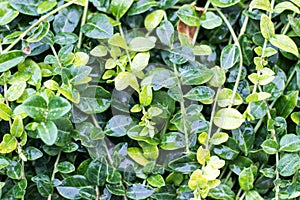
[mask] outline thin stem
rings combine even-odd
[[[62,65],[60,61],[57,53],[53,45],[50,45],[50,47],[54,55],[54,56],[56,59],[60,68],[62,67]]]
[[[186,111],[184,103],[184,99],[181,103],[180,101],[180,107],[182,116],[182,120],[184,132],[185,137],[186,153],[189,153],[190,152],[189,147],[189,136],[188,131],[186,126],[187,120]],[[183,95],[182,92],[181,82],[179,77],[179,73],[178,72],[175,64],[173,64],[173,69],[177,78],[178,82],[178,87],[182,95]]]
[[[233,105],[234,101],[234,98],[236,94],[241,77],[242,70],[243,64],[243,59],[241,47],[239,43],[238,39],[233,28],[230,23],[224,15],[220,9],[215,6],[214,7],[221,17],[227,26],[231,34],[236,46],[238,47],[239,55],[239,68],[238,73],[235,84],[233,90],[233,91],[230,102],[231,102],[231,106],[230,104],[229,108]]]
[[[87,18],[88,8],[89,1],[87,0],[85,2],[85,4],[82,17],[81,22],[81,26],[79,27],[82,27],[85,23]],[[79,34],[78,42],[77,47],[79,49],[80,49],[82,44],[83,32],[80,31]]]
[[[122,28],[121,23],[118,25],[121,36],[125,39],[125,36]],[[132,67],[130,55],[127,49],[125,49],[126,54],[131,68],[131,65]]]
[[[21,40],[35,27],[39,25],[42,22],[52,15],[69,6],[76,2],[78,0],[73,0],[53,10],[47,14],[43,16],[37,21],[33,24],[26,30],[12,43],[4,50],[3,49],[3,53],[6,53],[11,49]]]
[[[248,25],[249,17],[249,16],[247,13],[246,16],[241,28],[240,33],[238,37],[242,37],[240,36],[243,35],[245,33],[247,25]],[[249,9],[250,13],[252,10],[253,9]]]
[[[5,82],[4,87],[4,96],[5,102],[8,107],[10,107],[9,102],[7,98],[7,85]],[[9,120],[8,119],[10,127],[12,126],[12,122],[10,117]]]
[[[96,199],[94,200],[99,200],[100,198],[100,192],[98,186],[95,186],[96,194]]]
[[[55,179],[55,175],[57,171],[57,166],[59,162],[61,154],[61,152],[60,150],[57,156],[56,161],[55,161],[53,170],[51,178],[51,182]],[[52,198],[52,194],[48,194],[50,195],[48,196],[47,200],[51,200]]]
[[[210,123],[208,133],[208,139],[210,139],[211,138],[213,123],[214,116],[216,111],[217,103],[218,96],[221,89],[221,88],[220,86],[217,90],[215,97],[213,106],[210,119]],[[206,145],[206,149],[210,149],[210,145]]]

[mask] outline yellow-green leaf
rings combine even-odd
[[[0,104],[0,118],[6,121],[10,121],[9,120],[12,114],[12,112],[11,108],[6,105],[7,104],[1,103]]]
[[[253,9],[259,9],[264,10],[269,12],[273,12],[271,6],[270,1],[268,0],[252,0],[249,7],[250,7],[251,11]]]
[[[13,151],[17,148],[17,142],[16,137],[15,139],[12,135],[8,134],[5,134],[1,143],[0,144],[0,153],[9,153]]]
[[[210,158],[210,151],[207,149],[203,149],[202,146],[198,148],[197,153],[197,161],[201,164],[203,165],[205,162],[206,161]]]
[[[148,160],[144,157],[142,149],[137,147],[132,147],[128,148],[128,153],[129,157],[139,164],[143,166],[147,165],[150,161]]]
[[[279,48],[284,51],[291,53],[298,57],[299,54],[297,46],[293,40],[288,36],[280,34],[276,34],[276,35],[270,38],[270,43],[275,46]]]
[[[15,82],[11,85],[7,91],[7,100],[10,101],[14,101],[16,100],[22,95],[26,88],[26,83],[25,81],[21,81],[19,82]]]
[[[23,120],[22,120],[21,116],[18,116],[15,118],[10,130],[11,134],[16,137],[21,137],[22,134],[24,130]]]
[[[153,12],[146,16],[144,23],[145,27],[148,31],[151,31],[158,26],[163,18],[163,17],[165,13],[165,11],[163,10],[157,10]]]
[[[228,130],[232,130],[240,127],[241,125],[245,120],[242,114],[237,110],[233,108],[225,108],[220,110],[215,114],[214,121],[215,125],[223,129]]]
[[[261,17],[260,26],[261,32],[264,38],[268,40],[275,35],[275,30],[274,25],[270,18],[266,15],[264,13]]]

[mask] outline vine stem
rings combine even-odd
[[[235,84],[233,90],[233,91],[230,102],[232,104],[228,106],[230,107],[229,108],[233,105],[234,101],[234,98],[237,92],[238,87],[241,77],[242,70],[243,64],[243,59],[241,47],[239,43],[238,39],[233,28],[230,23],[224,15],[220,9],[213,5],[213,6],[221,17],[227,26],[231,34],[236,46],[238,47],[239,54],[239,68],[238,73]]]
[[[54,55],[54,56],[56,59],[60,68],[62,68],[62,65],[60,61],[57,53],[53,45],[50,45],[50,47]]]
[[[79,27],[82,27],[86,22],[88,10],[89,0],[85,0],[84,10],[83,11],[83,15],[81,21],[81,26]],[[82,44],[83,32],[80,31],[79,34],[78,42],[77,47],[79,49],[80,49]]]
[[[37,21],[33,24],[26,30],[12,43],[4,50],[3,49],[3,53],[7,53],[10,50],[21,40],[35,27],[39,25],[42,22],[52,15],[69,6],[76,2],[78,0],[73,0],[53,10],[47,14],[40,17],[38,21]]]
[[[61,153],[61,152],[60,150],[57,156],[56,160],[54,164],[54,167],[51,178],[51,183],[55,178],[55,176],[57,169],[56,169],[60,159]],[[47,200],[51,200],[52,198],[52,194],[49,194]]]
[[[127,49],[125,49],[125,50],[129,63],[131,69],[132,65],[130,55]],[[121,36],[126,40],[125,37],[121,24],[121,23],[118,25]]]
[[[189,154],[190,150],[189,149],[189,136],[186,125],[187,121],[187,116],[185,107],[184,103],[184,99],[181,103],[180,101],[180,107],[182,116],[183,126],[185,138],[186,153]],[[181,82],[179,76],[179,74],[176,67],[176,64],[173,64],[173,69],[177,78],[178,82],[178,86],[181,93],[183,96],[182,91]]]

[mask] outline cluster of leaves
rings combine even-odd
[[[0,191],[1,199],[119,199],[224,199],[228,200],[239,199],[253,200],[268,199],[295,199],[300,197],[300,113],[299,109],[300,67],[299,57],[300,37],[300,0],[209,0],[205,1],[173,0],[0,0]]]

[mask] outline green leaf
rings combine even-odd
[[[13,136],[17,137],[21,137],[22,134],[24,130],[23,120],[22,120],[21,116],[18,115],[14,120],[11,127],[10,132]]]
[[[27,179],[26,178],[22,178],[21,180],[14,185],[12,193],[13,193],[14,198],[23,198],[26,192],[27,183]]]
[[[228,69],[232,68],[239,59],[240,56],[239,53],[238,47],[235,45],[231,44],[229,45],[228,45],[222,49],[220,61],[221,67],[224,69]]]
[[[147,178],[147,181],[151,186],[156,187],[161,187],[165,185],[165,182],[163,178],[160,174],[155,174],[157,175],[153,175]]]
[[[261,197],[259,193],[255,190],[250,190],[252,191],[247,191],[246,194],[246,200],[254,200],[252,199],[259,200],[263,200],[265,199]]]
[[[113,46],[120,47],[124,49],[128,49],[127,44],[125,38],[122,37],[122,35],[121,37],[119,33],[114,34],[112,37],[109,38],[108,43]],[[104,51],[104,48],[103,50],[101,51]],[[106,50],[106,47],[105,49]]]
[[[208,196],[214,198],[214,199],[227,200],[231,200],[235,198],[235,194],[228,185],[223,184],[221,183],[220,185],[214,188],[210,189]]]
[[[78,38],[78,36],[76,34],[68,32],[61,32],[57,34],[56,34],[54,38],[54,42],[60,45],[69,45],[74,43],[77,42]]]
[[[288,15],[289,24],[290,24],[294,32],[299,36],[300,36],[300,22],[298,18],[295,18],[290,15]]]
[[[7,171],[6,172],[7,176],[12,179],[17,179],[17,180],[21,179],[21,168],[22,168],[20,163],[15,161],[12,161],[6,168]]]
[[[131,147],[129,148],[128,149],[128,153],[129,157],[139,164],[143,166],[147,165],[150,161],[144,157],[142,149],[137,147]]]
[[[4,1],[5,2],[0,2],[0,26],[3,26],[9,23],[19,15],[19,12],[15,10],[10,7],[9,3]]]
[[[198,170],[195,170],[192,174],[188,183],[189,188],[193,190],[196,190],[198,188],[202,188],[207,187],[207,182],[208,182],[206,178],[207,177],[204,177],[201,170],[200,169],[196,169]]]
[[[160,26],[156,29],[156,33],[162,44],[163,44],[170,47],[172,46],[174,39],[174,28],[171,22],[164,20],[166,21],[162,21]]]
[[[7,100],[10,101],[15,101],[22,95],[26,88],[26,82],[24,81],[18,81],[20,82],[15,82],[11,85],[7,91]]]
[[[281,138],[280,143],[280,151],[291,152],[295,152],[300,151],[300,136],[293,134],[289,134],[285,135]]]
[[[222,19],[218,16],[216,15],[212,12],[205,12],[204,15],[205,18],[203,20],[201,17],[200,22],[202,27],[206,29],[213,29],[217,27],[221,26],[222,22]]]
[[[0,144],[0,153],[5,154],[5,153],[9,153],[13,151],[17,148],[18,143],[16,138],[9,134],[5,134],[3,137],[3,139],[1,143]]]
[[[47,108],[47,104],[46,100],[42,97],[37,95],[35,95],[29,98],[24,102],[23,102],[22,106],[25,112],[31,117],[35,119],[44,119],[46,118]]]
[[[71,110],[71,104],[65,99],[64,98],[55,96],[49,101],[48,108],[49,112],[48,110],[47,119],[50,120],[54,120],[59,118],[63,116]]]
[[[12,7],[17,10],[21,13],[27,15],[35,16],[39,15],[37,11],[38,7],[38,5],[43,1],[39,0],[10,0],[9,2]]]
[[[271,139],[268,139],[264,141],[261,145],[262,149],[268,154],[276,154],[278,152],[279,146],[277,142],[275,140]]]
[[[246,101],[247,102],[255,102],[265,100],[271,97],[271,94],[266,92],[254,92],[256,93],[251,93],[251,94],[247,96]]]
[[[240,186],[243,190],[248,191],[253,188],[254,176],[252,170],[252,168],[250,167],[248,168],[244,168],[244,169],[240,174],[238,179],[239,183]]]
[[[97,45],[99,46],[94,47],[90,53],[92,56],[98,57],[102,57],[107,55],[107,47],[101,45]]]
[[[277,4],[276,5],[274,9],[274,12],[277,13],[281,13],[285,11],[286,10],[290,10],[298,14],[300,13],[300,12],[299,8],[294,5],[293,3],[286,1],[285,2],[281,2]]]
[[[135,75],[129,72],[122,72],[118,74],[118,75],[115,79],[115,86],[117,90],[123,90],[130,86],[137,91],[139,90],[139,85],[137,79]]]
[[[232,130],[237,128],[241,126],[241,124],[246,120],[242,117],[244,116],[237,110],[232,108],[223,108],[217,112],[214,118],[214,123],[219,127],[226,130]]]
[[[226,78],[226,75],[224,70],[218,66],[216,66],[212,68],[213,75],[209,82],[208,81],[209,85],[210,85],[214,87],[218,87],[222,86],[225,82]]]
[[[107,123],[105,127],[105,134],[109,136],[120,137],[126,135],[126,133],[128,129],[132,122],[133,122],[131,117],[130,116],[122,115],[115,115],[117,116],[113,116]]]
[[[142,71],[144,68],[148,66],[148,63],[150,58],[150,54],[149,52],[145,52],[143,53],[137,53],[133,59],[131,65],[131,69],[136,72]]]
[[[38,133],[43,142],[47,145],[50,146],[54,144],[56,140],[58,135],[58,131],[56,126],[53,121],[48,121],[46,122],[41,122],[38,127],[38,129],[37,127]]]
[[[239,0],[211,0],[211,3],[216,6],[219,7],[223,8],[228,7],[229,7],[238,3],[239,2],[241,1]]]
[[[131,16],[140,14],[145,12],[151,8],[156,6],[159,4],[155,1],[153,0],[140,0],[134,3],[133,4],[130,8],[128,12],[128,16]]]
[[[206,86],[198,86],[193,88],[183,96],[185,97],[185,98],[196,101],[199,101],[203,103],[212,103],[215,93],[215,91],[210,88]]]
[[[56,169],[57,171],[65,174],[70,173],[74,171],[75,171],[75,166],[71,163],[67,161],[62,161],[64,162],[59,162]]]
[[[300,122],[300,112],[294,112],[291,114],[291,118],[294,123],[299,124]]]
[[[177,14],[180,20],[189,26],[200,26],[200,15],[195,9],[192,5],[187,5],[187,4],[180,7],[180,8],[177,12]]]
[[[0,118],[6,121],[9,121],[13,112],[12,112],[11,108],[6,105],[7,104],[1,103],[0,104]]]
[[[185,142],[184,135],[182,133],[178,132],[169,132],[171,133],[166,133],[162,136],[161,140],[160,147],[165,150],[174,150],[179,149],[185,147]]]
[[[164,10],[157,10],[147,15],[144,21],[145,28],[150,32],[159,25],[164,16],[165,12]]]
[[[217,102],[220,107],[225,107],[231,105],[239,105],[243,103],[243,100],[241,96],[237,93],[236,93],[234,98],[232,103],[231,101],[231,97],[232,99],[233,92],[232,90],[227,88],[223,88],[219,93],[217,100]]]
[[[32,146],[30,146],[26,148],[25,151],[25,155],[27,159],[31,161],[36,160],[42,157],[43,155],[42,151],[41,151],[38,149]]]
[[[249,6],[250,9],[259,9],[267,11],[272,13],[273,11],[271,7],[270,1],[268,0],[252,0]]]
[[[293,175],[298,169],[299,171],[300,163],[300,158],[298,154],[294,153],[289,153],[291,154],[285,154],[281,157],[277,166],[278,171],[281,176],[287,177]]]
[[[275,46],[279,48],[284,51],[291,53],[298,57],[299,54],[297,46],[293,40],[288,36],[279,34],[277,34],[270,38],[270,43]]]
[[[276,109],[278,115],[283,117],[286,118],[287,118],[294,109],[296,107],[299,93],[299,91],[294,91],[292,92],[291,92],[286,95],[281,96],[277,101],[274,106]]]
[[[53,23],[53,28],[55,33],[66,32],[73,32],[77,26],[80,20],[81,13],[81,9],[77,6],[73,5],[75,6],[69,6],[66,8],[58,12],[58,13],[55,17]]]
[[[84,26],[82,26],[81,31],[88,37],[95,39],[103,39],[110,38],[113,34],[113,27],[110,22],[108,17],[104,14],[96,14],[92,16]]]
[[[150,38],[140,37],[135,37],[137,38],[133,38],[130,42],[129,46],[132,51],[141,52],[148,51],[153,48],[155,47],[155,43],[154,41],[149,39]]]
[[[37,12],[40,14],[44,13],[52,9],[57,5],[57,1],[55,0],[51,0],[49,1],[45,1],[39,4],[38,7]]]
[[[134,199],[145,199],[151,196],[154,192],[154,191],[151,187],[140,184],[135,184],[129,187],[128,188],[126,192],[126,196],[129,198]]]
[[[223,143],[227,141],[229,137],[227,133],[221,132],[220,132],[213,134],[213,135],[209,140],[210,143],[214,145],[218,145]]]
[[[108,174],[107,164],[105,159],[101,158],[100,160],[94,160],[90,163],[86,172],[86,176],[89,181],[90,182],[94,185],[98,185],[103,186],[105,183],[106,178]]]
[[[266,15],[264,13],[261,17],[260,23],[260,27],[261,33],[265,39],[270,40],[270,38],[275,36],[275,30],[274,25],[270,18]]]
[[[212,50],[210,46],[206,45],[197,45],[196,47],[195,45],[193,49],[194,55],[208,55],[212,54]]]
[[[151,104],[153,96],[152,89],[150,85],[145,85],[147,86],[142,86],[141,93],[140,91],[139,97],[139,101],[141,105],[145,106],[149,106]]]
[[[112,0],[110,5],[110,9],[112,13],[116,18],[119,21],[122,16],[126,13],[131,6],[133,2],[133,0]]]
[[[11,51],[7,53],[2,53],[0,56],[0,72],[2,72],[6,71],[22,62],[25,58],[24,53],[23,55],[22,51]]]
[[[30,43],[37,42],[43,39],[47,34],[50,28],[50,25],[48,21],[43,21],[45,22],[40,23],[37,28],[35,28],[33,32],[26,40],[26,41]]]

